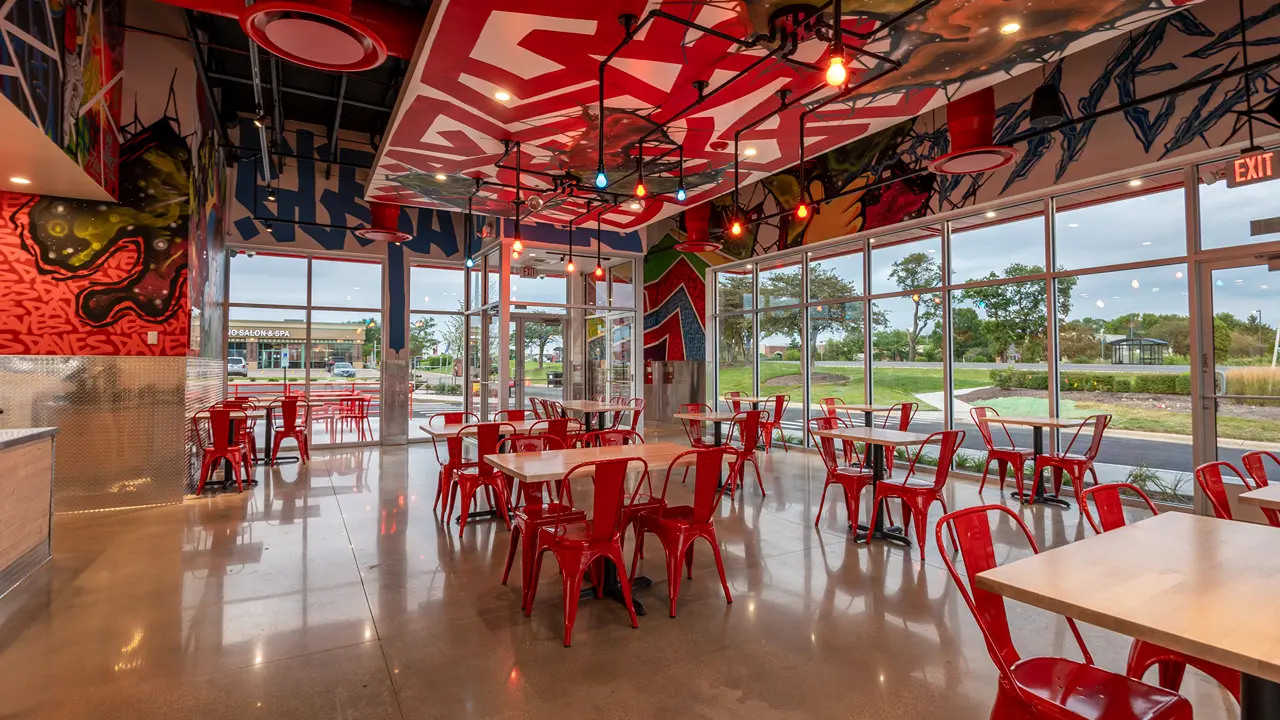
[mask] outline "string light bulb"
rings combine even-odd
[[[594,271],[595,277],[599,278],[603,277],[604,273],[601,256],[602,242],[602,220],[603,206],[597,214],[597,237],[596,241],[597,249],[597,264]]]
[[[682,184],[677,188],[676,195],[676,199],[681,202],[685,201],[687,198],[687,193],[685,188]]]
[[[683,203],[687,197],[687,193],[684,182],[683,171],[684,165],[683,148],[682,144],[678,146],[679,154],[679,176],[678,185],[676,193],[676,200]]]
[[[735,236],[739,236],[742,232],[742,227],[739,221],[735,220],[732,224],[730,229],[730,233]]]
[[[796,207],[796,216],[801,219],[808,217],[809,213],[808,205],[802,203]]]
[[[829,66],[826,72],[826,80],[829,85],[834,86],[838,86],[843,84],[847,78],[847,72],[844,62],[844,58],[838,55],[833,55],[829,60]]]
[[[643,143],[637,144],[636,166],[637,178],[638,178],[635,193],[636,197],[644,198],[647,192],[643,179]]]
[[[607,187],[608,183],[608,178],[604,171],[602,164],[598,169],[595,179],[595,184],[597,188],[603,189]]]

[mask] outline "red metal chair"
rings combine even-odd
[[[789,452],[785,433],[782,429],[782,423],[785,412],[789,405],[791,399],[789,395],[775,395],[772,400],[773,408],[770,414],[770,420],[763,421],[761,427],[766,452],[771,451],[772,436],[775,432],[780,435],[785,452]]]
[[[251,462],[258,462],[259,456],[256,440],[256,431],[257,423],[256,418],[247,414],[255,411],[259,408],[253,398],[234,397],[225,399],[213,405],[218,407],[246,412],[247,418],[243,423],[237,423],[238,441],[246,445],[250,454]]]
[[[528,411],[521,409],[510,409],[506,410],[496,411],[493,416],[493,422],[502,422],[523,421],[527,419]]]
[[[1093,476],[1095,485],[1099,482],[1093,465],[1100,448],[1104,433],[1112,418],[1110,414],[1100,414],[1088,417],[1077,429],[1064,451],[1060,453],[1043,453],[1036,457],[1034,468],[1034,477],[1039,478],[1043,469],[1052,468],[1054,472],[1054,494],[1060,494],[1064,471],[1071,479],[1078,504],[1086,472]],[[1088,447],[1082,456],[1071,452],[1085,427],[1092,427],[1092,436]]]
[[[999,417],[999,413],[993,408],[980,406],[971,408],[970,415],[981,435],[987,454],[984,464],[984,470],[979,489],[980,494],[985,487],[990,465],[993,461],[997,463],[1000,479],[1000,490],[1003,494],[1006,475],[1012,464],[1019,493],[1023,492],[1024,469],[1026,464],[1032,457],[1034,451],[1018,449],[1005,425],[997,423],[1006,437],[1009,445],[996,445],[990,423],[982,421],[988,417]]]
[[[732,446],[735,431],[740,434],[741,446],[735,448],[739,454],[737,459],[730,471],[728,481],[728,491],[731,497],[735,495],[737,487],[745,484],[744,478],[745,464],[749,461],[755,470],[762,497],[766,495],[759,467],[754,453],[759,449],[760,428],[762,422],[767,421],[768,411],[751,410],[743,412],[736,412],[731,422],[726,444]]]
[[[477,461],[458,463],[454,469],[453,480],[450,484],[448,506],[446,510],[446,519],[451,518],[456,496],[461,495],[459,536],[464,532],[474,494],[481,488],[488,488],[490,505],[501,515],[509,530],[511,524],[508,509],[510,501],[502,474],[482,459],[487,455],[496,454],[501,435],[516,435],[515,427],[509,423],[478,423],[462,427],[459,432],[459,449],[461,437],[474,428],[477,447]]]
[[[827,490],[831,484],[838,484],[843,491],[849,522],[856,525],[859,517],[860,498],[862,491],[873,483],[874,477],[872,471],[851,467],[842,467],[836,457],[835,440],[831,438],[818,436],[813,432],[854,427],[848,420],[833,415],[811,419],[808,424],[811,439],[818,450],[827,471],[823,490],[814,524],[818,527],[825,502]],[[849,458],[853,442],[843,439],[845,458]]]
[[[1129,677],[1140,680],[1152,666],[1158,667],[1158,686],[1175,692],[1179,691],[1186,667],[1190,665],[1216,680],[1239,701],[1241,674],[1231,669],[1145,641],[1135,639],[1131,645],[1126,671]],[[1142,500],[1154,516],[1159,512],[1147,495],[1135,485],[1123,481],[1093,486],[1082,491],[1079,499],[1085,516],[1093,530],[1099,534],[1117,529],[1127,524],[1121,493],[1125,489]],[[1090,502],[1097,508],[1091,510]]]
[[[704,436],[705,430],[705,421],[681,419],[681,422],[691,446],[695,448],[702,448],[713,447],[712,443],[707,441]],[[714,412],[709,405],[696,403],[690,403],[679,406],[678,413],[709,413]]]
[[[820,400],[820,405],[825,415],[829,417],[837,417],[839,412],[836,406],[840,406],[848,404],[843,399],[836,397],[828,397]],[[848,415],[847,410],[845,417],[851,421]]]
[[[1223,468],[1229,469],[1241,482],[1247,490],[1255,489],[1243,473],[1228,461],[1217,461],[1204,464],[1196,468],[1194,472],[1195,479],[1208,500],[1214,512],[1215,516],[1221,519],[1232,520],[1233,516],[1224,483]]]
[[[462,459],[462,441],[460,436],[446,438],[447,457],[441,458],[439,440],[433,436],[432,443],[439,467],[438,483],[433,506],[433,511],[447,499],[447,489],[450,484],[456,466]],[[427,421],[428,428],[467,423],[475,423],[480,420],[476,414],[468,412],[444,412],[431,415]]]
[[[247,445],[242,442],[244,435],[238,427],[249,419],[243,410],[218,407],[212,407],[194,415],[191,420],[194,433],[202,454],[201,467],[196,495],[200,495],[210,475],[215,470],[220,459],[230,465],[239,492],[243,490],[244,477],[252,475],[251,462]]]
[[[914,524],[921,560],[924,560],[929,507],[936,502],[942,505],[944,513],[949,511],[943,495],[943,491],[955,454],[963,442],[966,433],[962,430],[933,432],[917,450],[909,465],[906,475],[901,481],[883,480],[875,485],[869,527],[876,527],[876,516],[882,500],[896,498],[902,502],[904,513],[904,527]],[[924,452],[933,442],[937,437],[939,446],[933,480],[913,479],[915,471]],[[940,552],[945,550],[940,543]]]
[[[562,578],[564,597],[564,646],[569,647],[578,605],[583,575],[590,569],[595,580],[597,596],[601,595],[603,589],[599,562],[613,563],[618,579],[629,577],[622,555],[623,514],[626,476],[632,464],[640,464],[644,474],[648,473],[648,464],[641,458],[619,459],[582,463],[570,469],[563,477],[562,488],[568,487],[572,477],[586,470],[593,473],[593,511],[590,519],[573,522],[558,516],[551,527],[544,527],[537,533],[534,568],[529,581],[529,596],[525,611],[526,617],[530,614],[535,598],[544,553],[550,551],[555,556]],[[629,582],[621,581],[619,585],[633,628],[639,628]]]
[[[918,403],[907,402],[909,403],[898,403],[891,406],[890,410],[881,421],[881,429],[895,429],[903,432],[908,431],[918,409]],[[886,476],[892,476],[897,446],[887,445],[884,449]],[[864,458],[864,462],[870,463],[872,454],[868,452]]]
[[[657,509],[642,513],[636,519],[636,544],[633,554],[631,577],[633,581],[638,561],[642,554],[645,534],[650,533],[657,535],[665,551],[669,598],[669,616],[675,617],[681,581],[681,564],[685,565],[689,579],[692,579],[693,542],[701,537],[711,546],[727,604],[732,603],[714,525],[714,516],[723,494],[720,482],[726,455],[736,455],[737,451],[726,446],[690,450],[677,456],[668,468],[659,499],[661,504]],[[695,456],[695,480],[693,505],[668,506],[665,501],[673,470],[688,456]]]
[[[571,491],[566,485],[564,502],[543,502],[543,483],[520,483],[517,504],[511,515],[511,534],[506,562],[501,583],[506,586],[518,545],[521,552],[522,593],[521,606],[522,610],[527,607],[531,585],[536,537],[540,528],[552,526],[562,515],[565,522],[580,522],[586,519],[585,512],[574,508]],[[549,435],[510,435],[501,441],[498,449],[499,453],[534,452],[565,449],[560,440]],[[514,478],[508,478],[509,483],[514,482]]]
[[[309,460],[309,444],[311,404],[303,398],[295,396],[274,399],[267,408],[268,413],[278,410],[280,414],[280,424],[276,427],[270,456],[273,463],[277,460],[282,441],[287,438],[293,438],[297,444],[302,463],[306,464]]]
[[[337,415],[337,424],[340,436],[345,433],[345,429],[349,426],[357,432],[358,441],[372,440],[373,434],[369,410],[373,399],[364,395],[351,396],[339,399],[339,409]]]
[[[723,399],[730,409],[731,412],[737,413],[742,412],[742,402],[735,399],[744,396],[744,393],[739,391],[724,392]]]
[[[585,435],[582,422],[574,418],[555,417],[551,418],[534,422],[530,428],[530,435],[542,432],[557,438],[562,442],[565,448],[577,447],[583,442]]]
[[[645,406],[645,400],[641,398],[632,398],[625,403],[635,410],[624,413],[618,413],[615,422],[615,429],[628,429],[635,432],[640,418],[643,414]],[[629,416],[629,425],[624,427],[625,423],[622,420],[623,416]]]
[[[584,434],[583,447],[610,447],[631,444],[644,444],[644,439],[640,434],[630,430],[622,429],[618,430],[610,429],[599,431],[595,431]]]
[[[534,419],[544,419],[541,402],[539,398],[530,397],[529,401]]]
[[[1241,459],[1243,466],[1258,488],[1267,486],[1269,483],[1266,462],[1268,458],[1275,464],[1280,465],[1280,456],[1270,451],[1256,450],[1244,454]],[[1271,526],[1280,527],[1280,511],[1263,508],[1262,512]]]
[[[974,576],[997,565],[989,518],[990,513],[1001,513],[1021,529],[1033,553],[1039,550],[1023,520],[1009,508],[997,504],[962,509],[941,517],[935,531],[936,543],[943,548],[943,528],[948,528],[965,566],[963,577],[947,551],[941,556],[982,632],[989,652],[1001,675],[990,720],[1030,720],[1035,717],[1062,720],[1192,720],[1192,706],[1178,694],[1096,667],[1073,619],[1065,618],[1085,661],[1050,657],[1021,658],[1012,640],[1003,597],[975,586]]]

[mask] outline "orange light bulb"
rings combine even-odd
[[[730,229],[731,234],[735,236],[741,235],[742,231],[742,226],[738,221],[734,221]]]
[[[830,86],[838,86],[844,83],[847,77],[847,72],[844,63],[844,59],[839,56],[832,56],[829,61],[829,67],[826,73],[826,80]]]
[[[575,272],[575,267],[574,263],[570,260],[566,266],[566,271],[570,273]]]
[[[603,277],[604,273],[603,267],[599,264],[595,267],[594,273],[597,278]]]
[[[514,251],[518,253],[523,251],[523,244],[520,239],[516,239],[514,242],[512,247]]]
[[[800,204],[796,210],[796,214],[798,218],[803,219],[809,215],[809,210],[806,204]]]
[[[637,184],[635,191],[635,195],[638,197],[643,197],[647,194],[647,190],[642,182]]]

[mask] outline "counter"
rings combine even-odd
[[[0,429],[0,596],[5,594],[51,557],[51,534],[54,444],[57,428]]]

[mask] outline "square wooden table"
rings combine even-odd
[[[594,414],[598,420],[598,430],[604,430],[604,417],[606,413],[627,412],[634,412],[639,409],[630,405],[623,405],[590,400],[568,400],[560,404],[567,411],[580,412],[584,417],[585,432],[593,431],[591,419]]]
[[[465,437],[473,436],[478,432],[474,426],[485,423],[475,422],[468,423],[444,424],[433,426],[426,424],[418,426],[430,437],[438,439],[456,436],[466,428]],[[534,431],[533,425],[538,422],[546,422],[535,419],[526,419],[524,420],[497,421],[501,424],[514,426],[516,433],[522,434]],[[537,429],[540,431],[545,430],[545,425]]]
[[[863,413],[864,419],[864,426],[869,427],[873,427],[873,415],[877,413],[891,413],[895,406],[881,406],[866,404],[839,404],[831,406],[821,406],[819,407],[850,412],[858,412]]]
[[[990,424],[994,423],[1009,426],[1033,427],[1033,460],[1044,452],[1044,428],[1063,429],[1079,427],[1084,420],[1078,420],[1054,417],[1000,416],[988,416],[981,421]],[[1045,492],[1045,473],[1040,473],[1034,480],[1034,490],[1029,498],[1023,493],[1016,490],[1010,492],[1010,496],[1019,499],[1023,502],[1033,504],[1037,503],[1052,504],[1067,508],[1071,507],[1070,503],[1054,494]]]
[[[1169,512],[980,573],[976,578],[977,587],[1040,608],[1241,671],[1241,704],[1243,720],[1280,717],[1280,586],[1280,528],[1177,512]]]
[[[836,428],[829,430],[811,430],[812,434],[819,437],[865,443],[872,453],[873,491],[877,484],[885,479],[885,447],[891,447],[924,445],[931,436],[924,434],[886,429],[853,427],[855,428]],[[912,544],[911,540],[906,536],[904,528],[896,526],[886,527],[883,520],[887,511],[883,505],[877,509],[875,527],[858,524],[854,527],[856,540],[885,539],[908,546]],[[850,518],[851,525],[857,522],[857,518]]]
[[[1238,500],[1243,503],[1252,505],[1271,510],[1280,510],[1280,484],[1263,486],[1257,489],[1243,493],[1238,496]]]
[[[739,402],[745,402],[750,404],[753,410],[759,410],[761,403],[772,402],[777,395],[771,395],[769,396],[750,396],[728,397],[723,398],[724,402],[728,403]]]
[[[672,417],[678,420],[687,421],[707,422],[713,424],[713,437],[714,445],[718,447],[723,444],[722,424],[733,420],[737,413],[729,412],[711,411],[713,412],[675,413]]]

